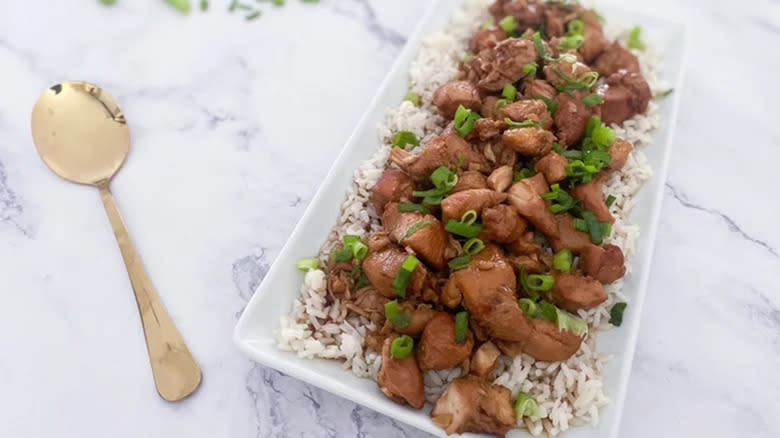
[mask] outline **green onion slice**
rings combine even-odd
[[[524,168],[520,170],[515,172],[514,173],[513,178],[513,182],[517,182],[523,179],[534,176],[536,173],[535,169],[531,168]]]
[[[603,242],[603,231],[600,223],[593,212],[587,210],[583,211],[582,215],[587,227],[587,232],[590,234],[591,240],[594,244],[599,245]]]
[[[419,264],[419,260],[413,255],[407,256],[398,272],[394,278],[392,285],[393,285],[396,295],[402,297],[406,297],[406,288],[411,275]]]
[[[541,36],[540,32],[536,31],[532,36],[532,40],[535,46],[536,51],[538,56],[544,60],[549,60],[547,53],[542,43]]]
[[[419,141],[416,135],[409,131],[399,131],[394,135],[392,139],[392,143],[394,147],[400,147],[405,149],[408,144],[411,144],[415,146],[419,146]]]
[[[414,346],[414,342],[412,338],[407,335],[403,335],[394,339],[391,344],[390,352],[392,358],[398,359],[402,359],[410,356]]]
[[[526,281],[528,286],[531,290],[538,291],[547,291],[553,288],[554,284],[554,278],[550,275],[539,275],[536,274],[532,275],[528,275]]]
[[[532,63],[528,63],[523,66],[523,72],[528,76],[534,77],[536,74],[538,68],[538,64],[535,62],[530,62]]]
[[[409,227],[401,236],[398,241],[399,243],[403,243],[404,240],[412,235],[421,229],[433,223],[431,220],[425,220],[416,223]]]
[[[562,249],[555,254],[553,260],[553,268],[559,271],[564,272],[568,272],[571,270],[573,258],[572,253],[569,249]]]
[[[582,101],[588,108],[592,108],[599,104],[603,102],[603,98],[599,94],[593,93],[583,98]]]
[[[393,325],[395,327],[399,329],[404,329],[409,326],[411,321],[411,317],[409,313],[400,308],[397,300],[393,300],[388,302],[384,305],[385,315],[386,319],[390,321]]]
[[[445,166],[440,166],[432,173],[430,178],[435,187],[445,187],[449,189],[453,188],[457,184],[458,180],[457,174]]]
[[[463,251],[467,254],[472,256],[477,254],[482,251],[485,247],[484,242],[477,238],[472,238],[468,240],[463,244]]]
[[[353,257],[359,259],[357,260],[361,260],[366,257],[368,252],[368,248],[365,244],[361,242],[356,242],[352,247],[352,249]]]
[[[627,44],[629,48],[633,49],[644,50],[646,47],[644,43],[640,40],[640,36],[641,28],[638,26],[634,26],[631,30],[629,34],[628,44]]]
[[[460,222],[470,225],[474,224],[475,223],[478,216],[477,211],[472,209],[465,212],[462,216],[460,220]]]
[[[539,410],[537,402],[532,396],[520,391],[514,405],[514,409],[518,423],[523,420],[521,419],[525,417],[535,418],[539,418]]]
[[[537,307],[536,303],[534,300],[527,298],[522,298],[518,300],[518,304],[523,311],[524,314],[529,317],[536,317]]]
[[[577,230],[583,232],[588,232],[587,224],[584,219],[575,218],[573,221],[573,227]]]
[[[584,34],[585,26],[584,22],[580,19],[576,19],[569,22],[567,26],[569,35],[580,35]]]
[[[296,268],[303,271],[313,270],[314,269],[318,269],[319,265],[319,258],[300,258],[296,263]]]
[[[411,102],[414,106],[419,107],[421,103],[421,100],[419,94],[410,91],[405,95],[403,100]]]
[[[397,205],[398,211],[403,212],[420,212],[424,214],[430,214],[430,210],[423,205],[414,203],[404,202]]]
[[[332,253],[332,258],[335,263],[345,262],[351,260],[354,255],[351,247],[346,246]]]
[[[535,98],[539,99],[544,101],[547,107],[548,112],[552,115],[554,115],[557,110],[557,103],[552,99],[542,95],[536,95]]]
[[[531,120],[526,120],[522,122],[516,122],[505,116],[504,121],[506,122],[510,129],[523,128],[530,127],[534,127],[538,128],[541,127],[541,122],[535,122]]]
[[[499,21],[499,26],[508,34],[512,34],[518,27],[518,23],[514,17],[510,15],[505,17]]]
[[[616,197],[612,195],[610,195],[606,198],[605,203],[608,206],[606,207],[611,207],[614,203],[616,201]]]
[[[508,103],[506,99],[498,99],[494,105],[493,110],[494,113],[496,113],[501,109],[507,105]]]
[[[531,289],[530,285],[528,283],[528,275],[526,271],[526,265],[522,264],[520,268],[520,273],[519,277],[521,285],[524,290],[530,299],[535,301],[539,298],[539,294],[535,290]]]
[[[556,321],[559,330],[569,330],[578,336],[582,336],[587,333],[588,329],[586,321],[556,307]]]
[[[514,102],[516,98],[517,94],[517,89],[511,84],[506,84],[503,88],[502,93],[502,97],[503,97],[509,102]]]
[[[445,230],[453,234],[464,237],[469,238],[475,237],[480,233],[482,229],[482,225],[478,224],[469,224],[465,223],[452,219],[451,218],[445,226]]]
[[[624,312],[628,303],[620,302],[613,305],[610,311],[610,318],[609,323],[613,325],[618,327],[622,324]]]
[[[586,126],[586,136],[589,137],[592,135],[594,129],[602,125],[601,117],[594,115],[589,118],[587,123]]]
[[[657,99],[658,99],[666,97],[671,94],[672,94],[674,90],[675,89],[671,88],[660,92],[653,97]]]
[[[462,311],[455,314],[455,342],[458,344],[463,344],[466,340],[468,329],[469,313],[465,311]]]
[[[461,137],[466,137],[471,131],[476,121],[480,117],[477,113],[465,108],[463,105],[459,105],[456,111],[454,119],[454,128]]]
[[[560,38],[559,39],[558,49],[577,49],[583,44],[585,39],[583,35],[573,35],[569,36],[565,36]]]
[[[471,256],[467,254],[462,255],[451,259],[448,263],[448,265],[451,270],[458,270],[467,267],[471,260]]]

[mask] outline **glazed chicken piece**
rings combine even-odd
[[[652,96],[649,86],[641,74],[620,71],[608,77],[606,83],[598,87],[597,93],[603,97],[604,101],[600,106],[602,119],[605,124],[620,124],[637,114],[644,113]]]
[[[338,262],[334,261],[334,254],[343,249],[343,244],[339,241],[331,250],[329,257],[326,283],[327,291],[332,295],[347,294],[348,297],[354,282],[351,277],[353,266],[352,261]]]
[[[580,141],[584,137],[588,120],[594,114],[599,115],[601,110],[599,106],[592,108],[588,108],[582,100],[585,97],[591,93],[582,91],[574,91],[573,96],[566,93],[559,93],[556,97],[557,109],[554,117],[556,128],[556,136],[560,144],[565,147],[572,145]]]
[[[611,161],[607,169],[614,170],[619,170],[624,166],[633,148],[631,144],[627,141],[619,138],[617,138],[613,144],[608,148],[608,152],[611,158]]]
[[[399,307],[410,315],[410,322],[408,326],[402,329],[394,326],[388,321],[387,324],[390,324],[390,328],[400,334],[404,334],[415,337],[421,334],[428,323],[437,313],[430,304],[420,303],[416,304],[408,301],[404,301],[399,304]]]
[[[547,154],[552,149],[552,145],[555,140],[555,136],[549,131],[540,128],[532,127],[519,128],[509,129],[503,132],[501,139],[502,143],[521,155],[530,156],[541,156]]]
[[[425,402],[425,398],[422,372],[419,368],[414,353],[403,359],[393,358],[390,353],[391,343],[397,336],[391,336],[385,339],[382,349],[382,362],[377,378],[380,389],[391,399],[399,403],[407,403],[413,407],[418,409],[422,408]]]
[[[498,136],[507,126],[506,122],[502,120],[495,120],[487,118],[481,118],[476,121],[472,130],[467,137],[468,139],[477,138],[481,140],[488,140]]]
[[[487,182],[485,177],[481,172],[475,171],[466,171],[459,174],[458,181],[449,194],[451,196],[456,193],[468,190],[477,189],[487,189]]]
[[[541,1],[535,0],[505,0],[501,1],[496,1],[489,9],[497,22],[506,16],[512,15],[518,23],[521,29],[541,26],[544,16],[544,10],[545,6]]]
[[[614,223],[615,219],[613,218],[606,205],[604,197],[602,193],[602,187],[607,177],[606,173],[600,171],[590,182],[576,186],[570,190],[571,196],[576,199],[582,201],[585,209],[592,211],[600,222],[605,222]]]
[[[515,295],[516,285],[516,278],[513,269],[508,263],[497,246],[488,243],[483,250],[472,258],[469,264],[466,268],[452,272],[446,284],[444,289],[453,288],[463,295],[463,304],[473,317],[491,338],[519,341],[525,338],[530,333],[530,328],[521,309],[517,303],[517,299]]]
[[[494,343],[489,341],[482,344],[474,353],[471,359],[470,373],[475,376],[492,380],[493,374],[496,368],[497,360],[501,353]]]
[[[546,203],[540,196],[540,194],[549,191],[549,187],[542,190],[537,177],[541,176],[543,179],[543,174],[537,174],[535,177],[523,179],[512,185],[508,190],[509,198],[509,202],[518,212],[539,230],[548,236],[555,237],[558,235],[558,229],[554,215],[549,210]]]
[[[573,273],[560,272],[553,275],[555,282],[553,287],[549,292],[549,297],[551,301],[559,307],[570,312],[576,313],[577,310],[585,310],[590,309],[605,301],[607,297],[602,285],[599,281],[593,278]]]
[[[430,214],[426,215],[420,212],[400,212],[396,203],[389,203],[385,208],[381,219],[385,229],[392,239],[402,245],[411,249],[424,261],[437,269],[442,269],[446,265],[445,254],[449,240],[448,235],[441,223],[436,217]],[[424,222],[430,222],[410,234],[412,227]]]
[[[495,385],[473,376],[459,377],[450,383],[434,405],[431,414],[433,422],[443,428],[448,435],[468,432],[489,433],[502,438],[516,423],[516,417],[511,402],[511,392],[503,386]]]
[[[543,101],[534,99],[527,99],[518,101],[505,106],[499,110],[496,117],[500,120],[504,120],[504,118],[508,118],[516,122],[522,122],[528,120],[537,123],[542,123],[541,127],[546,130],[550,129],[553,122],[552,118],[547,110],[547,106]]]
[[[581,62],[573,62],[565,60],[559,60],[558,61],[546,64],[543,69],[545,79],[554,87],[567,85],[569,80],[574,81],[578,80],[585,74],[591,72],[591,69],[585,64]]]
[[[540,96],[550,99],[555,98],[556,90],[552,85],[546,81],[541,79],[534,79],[530,80],[524,81],[523,86],[523,94],[526,99],[539,99]]]
[[[569,330],[561,330],[551,321],[540,318],[529,319],[532,330],[531,333],[525,340],[518,342],[497,341],[497,345],[501,352],[510,357],[515,357],[522,353],[528,354],[538,360],[549,362],[561,361],[570,358],[579,348],[583,339]]]
[[[587,246],[591,245],[590,234],[577,230],[574,226],[574,218],[568,213],[555,215],[559,234],[549,240],[552,247],[556,252],[562,249],[568,249],[575,254],[580,254]]]
[[[507,259],[519,275],[520,271],[524,267],[526,274],[540,274],[545,272],[549,269],[547,264],[544,262],[539,253],[531,253],[529,254],[508,256]]]
[[[534,168],[537,171],[543,174],[546,181],[550,183],[554,183],[559,182],[566,178],[565,166],[568,164],[568,160],[563,156],[555,152],[550,152],[535,163]]]
[[[521,238],[525,231],[527,224],[512,207],[504,204],[500,204],[483,210],[481,216],[481,220],[483,228],[479,236],[483,241],[490,241],[500,243],[508,243],[516,241]]]
[[[492,48],[482,50],[471,61],[461,64],[468,80],[486,91],[501,91],[505,85],[513,83],[527,76],[522,67],[536,60],[537,56],[533,43],[529,40],[513,38],[499,42]]]
[[[456,81],[447,83],[439,87],[433,94],[433,102],[443,117],[448,120],[453,118],[456,112],[457,108],[461,105],[468,109],[479,111],[482,104],[481,97],[477,88],[471,83],[467,81]]]
[[[488,166],[484,156],[472,148],[470,144],[456,134],[442,135],[433,138],[427,143],[419,154],[414,155],[402,148],[393,148],[390,153],[390,160],[402,169],[417,182],[428,182],[432,172],[440,166],[444,166],[455,169],[459,161],[459,157],[463,157],[461,168],[473,170],[486,169]]]
[[[353,312],[366,318],[374,323],[377,327],[381,327],[385,323],[384,306],[390,300],[384,296],[375,288],[369,286],[356,291],[354,300],[346,301],[346,307]]]
[[[414,183],[410,177],[402,171],[397,169],[386,169],[377,182],[371,189],[371,201],[378,215],[383,214],[384,206],[389,202],[407,201],[412,199],[412,193],[414,190]]]
[[[470,48],[473,53],[478,53],[485,49],[491,49],[499,42],[505,40],[507,36],[505,30],[498,28],[491,29],[481,29],[473,34],[470,44]]]
[[[603,33],[602,27],[596,15],[590,10],[584,10],[583,15],[585,24],[584,33],[584,43],[578,48],[578,52],[582,55],[583,59],[586,63],[590,64],[610,45]]]
[[[606,244],[602,246],[589,245],[581,252],[579,264],[584,273],[602,283],[607,284],[611,283],[624,276],[626,271],[624,260],[624,256],[620,248],[614,245]]]
[[[396,298],[395,290],[392,284],[395,277],[409,254],[396,244],[392,243],[385,232],[377,232],[370,236],[366,243],[370,251],[362,263],[362,269],[369,281],[381,295],[391,299]],[[423,264],[418,264],[408,281],[406,291],[408,296],[414,296],[419,295],[423,288],[427,274],[427,270]]]
[[[639,65],[638,58],[626,48],[622,46],[619,42],[615,41],[604,50],[598,57],[595,62],[594,67],[602,76],[607,77],[621,70],[624,70],[630,73],[639,73],[640,69]]]
[[[487,184],[490,189],[499,192],[504,192],[513,182],[513,167],[507,165],[496,168],[487,179]]]
[[[532,231],[524,232],[519,239],[508,244],[507,248],[510,254],[515,255],[522,255],[535,254],[541,251],[540,247],[534,238],[534,234]]]
[[[428,322],[423,331],[417,347],[417,361],[421,370],[438,370],[452,368],[470,357],[474,344],[474,337],[470,330],[466,333],[466,340],[461,344],[456,343],[455,336],[455,320],[448,312],[439,312]]]
[[[488,189],[472,189],[458,192],[448,196],[441,202],[442,217],[442,221],[445,225],[450,219],[459,220],[463,214],[470,210],[475,210],[479,215],[483,209],[497,205],[506,200],[508,195]]]

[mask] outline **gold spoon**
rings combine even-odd
[[[43,92],[34,106],[32,114],[32,134],[38,153],[51,170],[64,179],[77,183],[97,186],[127,269],[140,313],[156,388],[160,396],[167,401],[177,401],[191,394],[201,382],[201,371],[154,289],[133,246],[109,188],[110,180],[124,162],[129,150],[129,132],[124,116],[113,99],[99,87],[86,82],[72,81],[55,85]]]

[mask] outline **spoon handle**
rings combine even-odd
[[[156,388],[160,396],[167,401],[177,401],[187,396],[197,388],[201,380],[201,371],[191,354],[179,332],[161,302],[146,273],[131,241],[112,194],[109,189],[107,180],[97,184],[109,220],[111,224],[130,278],[141,317],[147,347]]]

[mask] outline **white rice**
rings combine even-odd
[[[346,234],[365,236],[380,228],[379,220],[369,201],[369,191],[387,165],[392,135],[399,130],[414,131],[423,144],[442,129],[445,123],[431,103],[433,92],[458,74],[458,61],[465,56],[470,36],[487,18],[487,7],[493,0],[469,0],[452,18],[447,28],[426,38],[409,72],[410,90],[420,95],[422,104],[419,108],[407,102],[388,110],[385,121],[377,126],[381,147],[355,171],[353,185],[348,191],[335,227],[321,249],[320,258],[324,264],[332,247]],[[605,364],[612,357],[597,352],[595,337],[599,330],[609,329],[609,310],[615,303],[629,301],[622,291],[623,280],[604,287],[609,298],[597,308],[579,312],[591,328],[578,352],[564,362],[544,363],[524,354],[513,359],[501,356],[496,372],[495,383],[508,387],[514,396],[521,391],[533,395],[540,406],[540,419],[526,418],[517,425],[535,436],[545,433],[553,437],[573,426],[596,425],[599,420],[599,408],[610,402],[603,392],[602,372]],[[306,273],[300,296],[294,303],[290,314],[282,318],[276,334],[279,349],[296,352],[300,357],[338,359],[357,376],[376,380],[382,357],[369,347],[363,348],[363,339],[369,331],[376,329],[373,323],[362,317],[351,315],[338,299],[328,304],[326,300],[326,275],[321,269]],[[652,173],[644,154],[639,147],[652,143],[652,131],[659,123],[658,106],[651,100],[647,113],[628,120],[621,126],[613,126],[618,136],[632,143],[635,147],[623,169],[612,174],[604,186],[604,192],[617,198],[610,210],[616,220],[608,241],[624,251],[628,272],[640,230],[638,226],[629,222],[628,217],[635,202],[635,196]],[[642,72],[654,94],[666,88],[661,78],[661,55],[649,47],[644,51],[634,51],[639,59]],[[426,372],[424,380],[426,400],[434,402],[448,383],[460,375],[458,367],[448,370]],[[626,41],[628,32],[626,27],[609,22],[604,27],[606,38]]]

